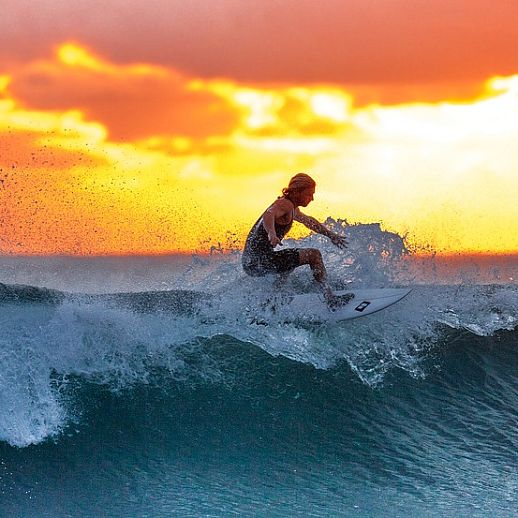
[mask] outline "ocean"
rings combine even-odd
[[[506,517],[518,515],[518,257],[441,257],[408,253],[401,238],[372,224],[348,227],[349,249],[340,253],[318,235],[284,245],[321,247],[332,284],[338,288],[411,286],[414,290],[404,300],[372,316],[335,324],[290,323],[263,304],[271,294],[273,279],[250,279],[241,272],[238,251],[188,256],[76,258],[68,257],[0,257],[0,517],[226,517],[435,516]],[[307,267],[293,273],[284,289],[294,293],[316,290]]]

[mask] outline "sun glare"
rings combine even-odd
[[[348,98],[344,95],[339,93],[315,93],[310,98],[311,107],[314,113],[319,116],[328,118],[338,123],[344,123],[347,121],[349,108]]]
[[[95,70],[99,70],[103,68],[103,61],[93,56],[91,52],[76,44],[72,43],[66,43],[59,46],[57,50],[57,56],[61,63],[69,66],[80,67]]]
[[[350,92],[339,87],[287,85],[267,86],[189,77],[176,70],[147,64],[118,65],[102,59],[80,45],[68,42],[58,47],[56,59],[0,75],[0,168],[3,178],[3,215],[1,253],[129,253],[185,251],[209,247],[228,232],[236,232],[243,241],[248,227],[296,171],[307,171],[316,177],[318,188],[310,213],[323,220],[329,216],[360,222],[382,221],[386,228],[408,236],[417,247],[445,252],[506,252],[518,250],[518,235],[508,228],[518,217],[518,183],[515,178],[518,161],[518,119],[512,116],[518,109],[518,76],[489,78],[484,95],[472,101],[356,106]],[[115,141],[111,138],[114,120],[117,128],[145,127],[147,132]],[[107,102],[99,92],[117,92],[117,102]],[[212,122],[232,121],[231,125],[213,126],[203,118],[210,113]],[[71,78],[81,95],[69,91]],[[156,130],[157,118],[163,116],[160,132]]]

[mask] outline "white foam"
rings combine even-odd
[[[198,313],[178,315],[173,312],[140,312],[130,308],[117,308],[107,299],[80,301],[70,298],[57,307],[33,303],[22,305],[3,304],[0,316],[0,439],[19,447],[40,442],[61,432],[75,416],[66,393],[66,378],[77,376],[119,391],[136,383],[147,383],[152,370],[158,366],[176,379],[197,378],[219,380],[218,363],[209,357],[188,365],[185,355],[201,353],[197,340],[225,334],[256,345],[268,353],[326,369],[344,360],[364,383],[374,386],[382,382],[387,372],[397,367],[414,376],[425,376],[421,364],[428,349],[440,340],[445,325],[484,336],[516,328],[518,324],[518,285],[500,285],[416,286],[406,299],[376,315],[336,325],[310,326],[287,324],[270,311],[264,303],[271,295],[273,278],[251,279],[241,271],[238,254],[196,258],[175,271],[168,262],[158,262],[158,275],[147,265],[147,284],[141,282],[136,289],[194,290],[212,295]],[[329,267],[330,281],[336,285],[387,287],[401,284],[405,251],[403,242],[398,236],[384,233],[378,226],[358,227],[356,232],[349,231],[349,250],[340,253],[322,236],[311,236],[298,242],[288,241],[285,246],[314,246],[320,248]],[[288,281],[286,289],[294,291],[316,290],[308,267],[297,269]],[[81,282],[75,282],[76,291],[81,291]],[[55,275],[53,287],[61,287]],[[125,280],[117,292],[128,287]]]

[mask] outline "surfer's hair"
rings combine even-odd
[[[291,194],[302,191],[308,188],[313,188],[316,186],[316,182],[307,174],[303,173],[298,173],[290,179],[288,187],[282,189],[282,193],[283,197],[289,198]]]

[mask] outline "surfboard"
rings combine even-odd
[[[354,296],[348,303],[334,310],[329,309],[322,294],[316,293],[296,294],[283,303],[283,317],[288,316],[290,320],[321,323],[326,322],[337,322],[367,316],[389,307],[406,297],[412,290],[407,288],[381,288],[379,289],[364,289],[341,291],[336,291],[335,295],[342,295],[353,294]]]

